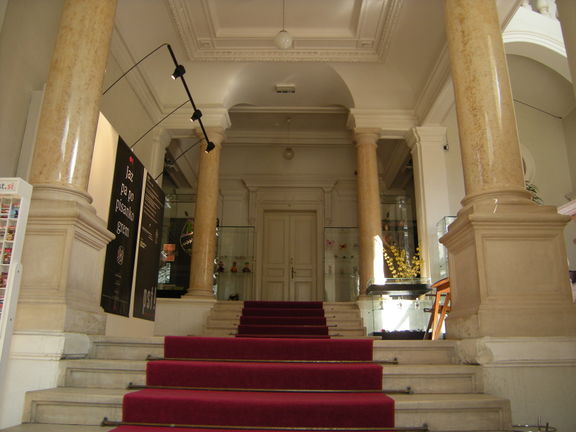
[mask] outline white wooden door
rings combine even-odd
[[[264,213],[262,295],[262,300],[277,300],[308,301],[317,299],[316,281],[317,232],[315,212],[268,211]]]

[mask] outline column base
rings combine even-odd
[[[493,336],[567,336],[576,335],[576,306],[572,302],[563,234],[564,227],[569,219],[557,213],[554,207],[538,206],[516,196],[508,202],[500,197],[494,200],[488,199],[467,205],[460,213],[448,232],[442,239],[449,251],[450,276],[452,293],[452,309],[446,322],[448,338],[460,339]]]
[[[539,420],[542,425],[548,423],[560,431],[575,430],[576,420],[573,412],[574,398],[568,395],[576,395],[576,337],[483,337],[483,338],[463,340],[457,343],[457,352],[462,363],[469,364],[479,364],[482,369],[483,392],[511,400],[512,424],[537,424]]]
[[[106,228],[104,221],[99,218],[92,207],[85,201],[78,199],[78,193],[72,199],[68,190],[51,187],[47,194],[45,188],[39,187],[33,194],[22,259],[23,269],[20,296],[15,326],[16,330],[40,330],[96,334],[104,334],[106,317],[100,306],[100,301],[104,260],[104,247],[115,237]]]

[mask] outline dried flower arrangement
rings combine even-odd
[[[424,261],[420,257],[418,246],[415,253],[411,258],[405,249],[400,249],[393,245],[391,245],[386,248],[391,252],[388,252],[385,248],[384,253],[385,262],[393,278],[416,278],[420,276],[420,271]]]

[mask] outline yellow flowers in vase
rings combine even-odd
[[[420,258],[419,252],[419,248],[417,248],[415,253],[411,258],[405,249],[400,249],[393,245],[390,245],[384,249],[384,256],[387,267],[393,278],[418,278],[420,275],[420,271],[424,261]]]

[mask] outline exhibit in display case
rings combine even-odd
[[[22,268],[21,263],[21,257],[32,190],[32,186],[19,178],[0,178],[0,389],[8,357],[11,338],[15,316]]]
[[[358,228],[334,227],[326,227],[325,232],[324,261],[325,295],[325,301],[355,301],[359,293],[359,276],[358,265],[359,255],[358,232]]]
[[[448,232],[448,228],[450,224],[456,220],[456,216],[446,216],[438,222],[436,226],[437,230],[438,248],[438,258],[439,272],[440,278],[444,278],[448,277],[449,273],[448,264],[448,253],[447,249],[439,240]]]
[[[254,279],[253,275],[254,267],[254,227],[248,226],[243,227],[237,226],[222,226],[217,229],[217,256],[215,266],[215,292],[218,300],[243,300],[250,299],[253,294],[253,289]]]

